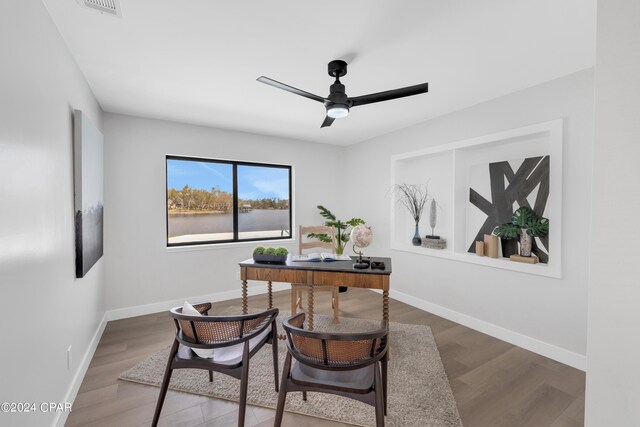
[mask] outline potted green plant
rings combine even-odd
[[[341,221],[330,211],[322,205],[318,205],[317,207],[320,211],[320,215],[326,219],[324,225],[335,229],[335,243],[327,233],[310,233],[306,236],[309,238],[315,238],[326,243],[333,243],[335,246],[335,252],[339,255],[343,254],[346,243],[349,241],[350,235],[350,228],[361,224],[365,224],[365,221],[359,218],[353,218],[347,221]]]
[[[333,243],[334,245],[336,254],[342,255],[345,247],[350,238],[350,229],[360,224],[365,224],[365,220],[358,218],[352,218],[347,221],[341,221],[330,211],[322,205],[318,205],[317,207],[320,211],[320,215],[326,219],[324,225],[335,229],[335,243],[329,234],[323,233],[310,233],[306,236],[309,238],[315,238],[326,243]],[[339,292],[346,292],[348,288],[340,285]]]
[[[253,258],[255,262],[260,263],[282,263],[286,262],[287,257],[288,253],[287,249],[282,247],[275,248],[269,247],[266,248],[262,247],[256,247],[253,251]]]
[[[494,233],[502,239],[511,240],[519,237],[520,243],[520,255],[526,257],[530,257],[533,243],[533,237],[541,237],[549,234],[549,219],[538,216],[531,208],[524,206],[516,210],[513,215],[511,223],[506,223],[496,228]]]

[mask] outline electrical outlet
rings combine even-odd
[[[71,369],[72,361],[72,346],[70,345],[67,349],[67,370],[69,370]]]
[[[240,278],[240,273],[238,270],[236,273],[236,280],[238,280],[239,282]]]

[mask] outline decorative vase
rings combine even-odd
[[[531,257],[533,239],[526,228],[521,228],[520,233],[520,255],[524,257]]]
[[[490,258],[494,258],[495,259],[499,258],[499,245],[500,240],[497,236],[493,234],[489,235],[484,233],[483,243],[484,251],[484,255]]]
[[[416,222],[415,227],[415,233],[412,239],[412,244],[415,246],[421,246],[422,242],[422,240],[420,236],[419,228],[419,224],[420,223]]]

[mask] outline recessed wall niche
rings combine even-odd
[[[391,249],[533,274],[561,278],[562,194],[562,167],[563,119],[551,121],[396,155],[391,158],[391,183],[428,184],[430,195],[436,199],[438,216],[435,234],[447,240],[447,249],[432,249],[412,245],[414,222],[405,208],[398,204],[394,194],[391,198]],[[520,201],[513,202],[514,211],[522,202],[522,197],[526,197],[533,208],[539,193],[538,207],[544,210],[544,216],[549,219],[550,229],[548,237],[541,241],[537,238],[536,243],[542,253],[548,255],[548,262],[535,264],[518,263],[503,257],[497,259],[479,256],[468,251],[473,244],[480,227],[489,215],[470,202],[470,189],[477,191],[491,204],[491,191],[488,187],[489,163],[507,162],[504,187],[508,189],[520,172],[520,178],[531,182],[528,188],[521,192]],[[428,204],[420,222],[420,230],[422,237],[430,233]],[[548,173],[548,196],[544,196],[545,189],[541,187],[541,181],[535,179],[535,170],[539,173]],[[531,167],[521,169],[526,158]],[[485,210],[494,209],[486,205]]]

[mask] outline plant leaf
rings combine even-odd
[[[547,235],[549,232],[549,220],[546,218],[537,217],[529,224],[528,229],[531,235],[535,237],[539,237]]]
[[[503,239],[510,240],[518,237],[518,232],[519,234],[520,227],[512,223],[505,223],[495,229],[495,234]]]
[[[517,226],[523,228],[529,228],[529,224],[537,218],[537,216],[530,207],[523,206],[516,210],[513,214],[512,219],[512,223]]]
[[[361,224],[365,224],[365,222],[363,219],[359,218],[352,218],[346,223],[350,226],[354,227]]]
[[[328,234],[324,233],[309,233],[306,238],[314,238],[320,240],[321,242],[328,243],[332,243],[332,239],[331,238]]]
[[[330,211],[328,209],[321,205],[318,205],[317,207],[320,211],[320,215],[324,217],[324,218],[328,220],[335,221],[337,220],[336,216]]]

